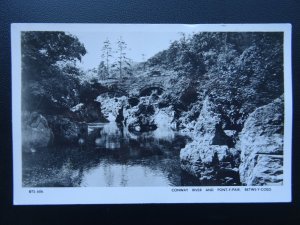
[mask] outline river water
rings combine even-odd
[[[184,147],[187,139],[167,127],[161,127],[154,131],[140,134],[135,134],[128,132],[126,128],[117,126],[114,122],[107,123],[89,124],[87,140],[85,146],[57,146],[41,149],[33,153],[23,153],[23,186],[32,187],[77,187],[81,186],[108,187],[133,186],[174,186],[197,185],[197,181],[185,174],[181,171],[179,157],[180,149]]]

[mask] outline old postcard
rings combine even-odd
[[[12,82],[14,204],[21,205],[40,204],[112,204],[135,203],[202,203],[247,202],[291,202],[292,81],[291,76],[291,24],[221,24],[217,25],[149,24],[11,24]]]

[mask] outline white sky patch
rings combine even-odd
[[[112,55],[115,55],[114,52],[117,48],[117,42],[120,37],[126,42],[127,46],[127,57],[131,59],[135,62],[143,62],[143,54],[145,55],[144,58],[146,60],[153,56],[160,51],[167,49],[173,41],[180,39],[180,33],[175,31],[171,32],[135,32],[137,31],[129,32],[89,32],[91,31],[83,32],[73,32],[68,32],[78,37],[79,41],[83,43],[88,53],[82,58],[82,62],[77,64],[85,69],[97,68],[100,62],[101,58],[103,43],[107,38],[110,41],[113,53]]]

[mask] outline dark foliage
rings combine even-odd
[[[216,106],[216,110],[222,114],[228,128],[234,127],[239,130],[247,117],[256,107],[266,104],[278,97],[283,93],[283,32],[278,32],[201,32],[188,37],[183,34],[181,39],[172,43],[168,49],[158,53],[147,62],[150,68],[163,68],[173,72],[178,76],[173,81],[173,91],[163,96],[171,101],[177,111],[188,111],[194,104],[198,104],[206,95],[210,95],[210,99]],[[182,81],[183,76],[185,81]]]
[[[60,62],[64,62],[76,60],[81,60],[81,57],[86,54],[86,50],[83,44],[79,42],[78,38],[68,34],[64,32],[59,32],[31,31],[22,32],[21,37],[22,59],[22,76],[27,79],[34,78],[37,76],[43,76],[56,75],[53,73],[49,73],[51,68],[55,63]]]
[[[80,72],[76,65],[75,60],[81,60],[82,56],[86,54],[86,50],[76,37],[69,35],[64,32],[53,32],[30,31],[26,32],[22,32],[21,39],[22,63],[22,110],[37,111],[49,114],[61,114],[68,113],[70,108],[71,107],[79,103],[79,95],[78,91],[79,87],[79,82],[77,78]]]
[[[24,110],[34,111],[38,111],[42,113],[53,114],[61,114],[69,110],[73,106],[79,103],[78,90],[80,86],[78,80],[71,76],[67,75],[63,73],[59,70],[57,70],[56,77],[51,77],[42,79],[32,80],[29,82],[23,82],[22,95],[22,106]]]

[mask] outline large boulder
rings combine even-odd
[[[46,147],[51,142],[53,135],[52,131],[49,127],[48,122],[45,117],[40,114],[36,112],[28,113],[30,112],[24,112],[22,116],[22,141],[23,151],[35,151],[36,149]]]
[[[203,103],[203,107],[197,120],[194,125],[194,128],[191,135],[193,139],[192,143],[187,144],[185,148],[181,149],[180,156],[181,164],[181,168],[188,173],[197,177],[205,184],[219,184],[220,182],[224,184],[237,184],[239,183],[236,160],[239,156],[237,152],[230,143],[230,137],[226,135],[222,128],[222,124],[221,115],[215,112],[213,103],[206,98]],[[224,169],[228,170],[228,173],[221,173]],[[224,177],[220,174],[228,174]],[[234,175],[227,175],[232,174]]]
[[[248,118],[245,122],[244,127],[239,137],[240,138],[239,147],[241,151],[241,163],[239,168],[241,181],[244,185],[279,185],[283,183],[283,147],[284,109],[284,100],[282,95],[281,97],[275,100],[270,104],[257,108],[254,112],[250,114]]]
[[[158,125],[155,120],[155,115],[157,112],[157,105],[156,107],[155,102],[152,98],[152,96],[147,96],[143,97],[140,97],[139,103],[137,105],[133,106],[129,103],[123,110],[124,125],[127,127],[130,132],[143,132],[152,131],[156,129],[157,129]]]
[[[148,104],[145,102],[141,102],[136,108],[136,109],[133,114],[134,116],[133,121],[128,123],[127,122],[129,131],[134,131],[145,132],[155,130],[157,127],[157,125],[154,120],[155,108],[152,104]]]

